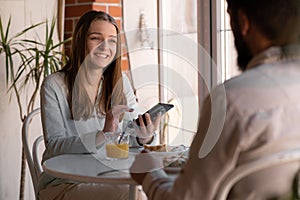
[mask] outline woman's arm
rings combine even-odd
[[[71,118],[70,112],[66,97],[66,93],[64,89],[64,85],[63,78],[57,74],[53,74],[46,78],[43,83],[41,89],[41,117],[44,134],[46,149],[44,154],[43,161],[47,159],[56,155],[64,154],[69,153],[85,153],[96,152],[95,138],[97,131],[86,134],[79,136],[76,126],[74,122]]]

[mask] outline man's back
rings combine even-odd
[[[232,112],[236,115],[232,119],[232,123],[236,123],[239,128],[234,130],[223,130],[231,134],[220,137],[240,138],[237,147],[239,153],[239,157],[237,161],[237,165],[286,149],[295,148],[300,148],[300,123],[298,122],[300,118],[300,86],[300,57],[295,57],[293,53],[300,55],[300,48],[295,46],[290,49],[293,54],[288,54],[286,58],[282,59],[280,48],[271,48],[261,54],[252,61],[253,67],[241,75],[225,83],[227,101],[229,108],[226,112]],[[251,199],[262,199],[266,196],[270,197],[285,193],[292,188],[292,180],[295,173],[299,167],[299,163],[294,165],[265,170],[250,176],[242,180],[235,188],[233,194],[243,198],[248,197]],[[256,65],[257,62],[260,66]]]

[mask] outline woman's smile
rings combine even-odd
[[[98,57],[105,58],[105,59],[111,56],[106,53],[94,53],[94,55]]]

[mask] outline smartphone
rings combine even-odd
[[[151,121],[154,122],[158,114],[161,113],[161,116],[171,109],[172,108],[175,106],[173,104],[159,103],[158,103],[149,110],[142,115],[143,120],[145,125],[147,125],[146,119],[145,117],[145,113],[149,113],[151,118]],[[139,126],[140,126],[139,119],[137,119],[139,118],[135,119],[136,124]]]

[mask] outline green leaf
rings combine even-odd
[[[56,29],[55,26],[56,22],[55,18],[52,18],[51,25],[47,21],[39,23],[26,27],[9,39],[10,34],[11,18],[10,18],[6,27],[4,27],[0,16],[0,54],[5,54],[5,65],[7,86],[9,84],[9,91],[16,94],[21,118],[22,120],[22,111],[23,109],[20,100],[20,96],[24,90],[31,98],[27,104],[27,110],[34,107],[34,103],[39,89],[44,77],[59,70],[64,64],[68,58],[66,56],[62,51],[62,47],[65,43],[70,42],[71,38],[55,43],[53,39],[55,34]],[[44,23],[46,31],[44,37],[45,40],[41,40],[39,35],[37,33],[31,38],[23,38],[19,37],[31,30],[32,31]],[[28,93],[27,87],[29,83],[33,83],[35,87],[33,92]],[[17,69],[15,74],[14,67],[15,65]],[[18,63],[15,63],[17,59]]]
[[[5,35],[6,40],[7,40],[9,32],[11,21],[11,17],[10,15],[9,20],[7,26],[6,32]]]
[[[13,37],[13,38],[17,38],[24,34],[30,30],[36,28],[36,27],[42,25],[40,24],[44,24],[44,22],[40,22],[40,23],[35,24],[28,27],[24,29],[18,33],[14,36]]]

